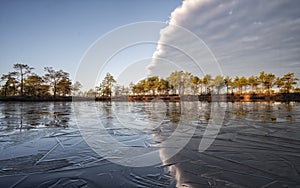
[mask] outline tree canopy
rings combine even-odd
[[[275,92],[280,93],[300,92],[300,89],[294,87],[299,79],[291,71],[278,78],[275,74],[262,71],[257,75],[252,75],[248,77],[242,76],[236,76],[232,78],[228,76],[218,75],[214,77],[209,74],[204,75],[201,77],[198,75],[193,75],[189,72],[179,71],[172,72],[168,77],[164,78],[153,76],[143,79],[136,83],[132,83],[127,87],[118,85],[111,73],[107,73],[102,82],[95,88],[85,92],[79,91],[82,86],[77,80],[73,85],[69,73],[62,70],[56,70],[52,67],[44,67],[45,74],[40,76],[32,71],[35,69],[25,64],[18,63],[13,65],[14,71],[4,74],[0,78],[0,96],[15,96],[19,95],[24,96],[67,96],[74,95],[97,96],[110,97],[113,95],[117,96],[122,95],[155,95],[176,94],[180,95],[191,94],[198,95],[230,93],[234,94],[255,93],[271,94]]]
[[[34,68],[29,66],[29,65],[18,63],[13,65],[13,67],[15,70],[14,72],[10,72],[1,76],[1,87],[0,94],[3,96],[14,96],[18,95],[25,96],[48,96],[53,95],[54,97],[58,95],[59,96],[66,96],[71,94],[72,84],[68,73],[62,70],[54,70],[53,67],[45,67],[44,69],[46,73],[42,76],[40,76],[33,72]]]

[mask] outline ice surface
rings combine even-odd
[[[296,103],[220,103],[219,107],[225,109],[222,126],[212,145],[205,152],[199,152],[199,145],[207,125],[212,119],[212,103],[196,102],[192,104],[176,103],[169,103],[159,106],[151,106],[151,103],[110,103],[78,102],[76,108],[71,103],[65,102],[23,103],[15,102],[13,103],[0,103],[0,187],[295,187],[300,185],[300,105]],[[146,152],[158,151],[151,156],[159,158],[160,162],[154,165],[139,167],[123,166],[112,162],[111,158],[118,154],[125,157],[123,150],[114,151],[108,147],[106,156],[101,156],[87,144],[78,127],[78,112],[88,128],[95,119],[104,125],[106,132],[100,132],[103,139],[109,135],[119,142],[130,152],[135,152],[134,148],[139,148]],[[180,129],[180,133],[169,146],[161,144],[170,138],[176,129],[183,125],[188,129]],[[131,157],[131,161],[144,160],[147,165],[147,159],[140,156]],[[91,115],[89,111],[92,107],[96,107],[96,117]],[[183,139],[187,139],[187,143],[183,148],[178,147]],[[111,143],[100,143],[102,147]],[[189,130],[196,130],[190,135]],[[174,151],[178,151],[175,155],[171,155]]]

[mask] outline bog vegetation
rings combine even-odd
[[[116,95],[114,96],[129,95],[168,95],[172,94],[185,95],[196,95],[219,94],[262,94],[285,93],[300,92],[300,89],[294,87],[299,79],[295,77],[294,73],[289,73],[285,74],[281,77],[277,77],[275,74],[262,71],[259,75],[253,75],[247,78],[243,76],[241,77],[237,76],[233,78],[226,76],[226,77],[219,75],[213,77],[208,74],[205,75],[201,78],[188,72],[178,71],[174,71],[166,78],[161,78],[157,76],[153,76],[142,80],[137,83],[132,83],[127,87],[117,85],[113,76],[108,73],[101,84],[97,87],[86,92],[85,95],[90,96],[109,96]]]
[[[42,77],[33,72],[34,68],[29,66],[25,64],[13,64],[14,71],[8,73],[1,76],[1,88],[0,92],[1,96],[55,96],[53,97],[60,96],[67,96],[71,95],[72,90],[74,92],[79,91],[81,85],[78,81],[73,84],[73,86],[68,73],[62,70],[56,70],[52,67],[45,67],[44,69],[45,73]]]
[[[262,71],[259,75],[254,75],[247,77],[241,76],[232,77],[218,75],[214,77],[208,74],[205,75],[201,78],[188,72],[178,71],[173,72],[166,78],[161,78],[157,76],[153,76],[142,80],[137,83],[132,83],[127,87],[121,86],[117,84],[115,79],[111,74],[107,73],[104,79],[97,87],[84,92],[79,89],[83,86],[77,81],[74,83],[71,82],[69,73],[62,70],[56,70],[52,67],[44,67],[45,74],[41,76],[34,73],[34,68],[24,64],[13,64],[14,71],[1,75],[1,87],[0,92],[1,96],[69,96],[74,95],[98,97],[106,97],[126,95],[168,95],[172,94],[185,95],[227,94],[261,94],[284,93],[300,92],[300,89],[294,87],[299,79],[291,72],[285,74],[281,77],[277,77],[275,74]]]

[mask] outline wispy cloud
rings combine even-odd
[[[193,49],[193,55],[206,70],[204,73],[217,74],[220,72],[211,61],[214,59],[206,52],[204,47],[200,49],[195,48],[197,41],[191,41],[194,37],[184,36],[175,28],[171,26],[173,24],[184,27],[192,32],[204,41],[216,57],[225,75],[245,75],[256,74],[262,70],[269,72],[273,72],[279,75],[290,71],[295,72],[298,77],[300,76],[300,66],[295,66],[300,60],[300,1],[288,0],[253,0],[249,1],[243,0],[185,0],[179,8],[175,9],[171,15],[169,22],[170,26],[166,27],[161,33],[160,41],[157,47],[157,51],[153,54],[153,60],[149,68],[150,73],[164,76],[171,72],[171,68],[180,67],[189,71],[193,72],[195,67],[191,66],[191,60],[179,50],[161,44],[175,43],[183,49]],[[157,58],[168,59],[178,65],[173,67],[160,62]]]

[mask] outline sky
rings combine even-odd
[[[124,25],[137,22],[150,21],[158,21],[167,22],[172,11],[181,4],[181,0],[160,1],[162,0],[124,0],[94,1],[90,0],[84,1],[74,0],[76,1],[67,0],[37,1],[28,0],[24,1],[20,0],[0,0],[0,75],[13,71],[13,64],[18,63],[27,64],[35,68],[35,72],[40,75],[44,74],[43,67],[50,66],[57,70],[61,69],[70,73],[73,79],[81,60],[86,52],[97,40],[113,30]],[[151,55],[155,49],[155,45],[147,54]],[[85,86],[89,88],[94,86]]]
[[[300,1],[294,0],[186,0],[147,0],[73,1],[17,1],[1,0],[0,5],[0,75],[12,71],[13,63],[24,63],[36,68],[36,73],[43,75],[43,67],[50,66],[70,73],[74,81],[79,78],[85,89],[93,87],[99,83],[106,72],[112,73],[120,84],[127,84],[131,81],[135,82],[149,75],[158,75],[164,77],[174,70],[184,70],[200,76],[206,74],[236,76],[243,76],[258,75],[260,71],[271,72],[279,76],[292,71],[300,78]],[[126,46],[111,54],[104,50],[99,49],[96,56],[88,60],[101,64],[105,64],[105,68],[95,66],[94,70],[86,70],[82,77],[75,77],[90,51],[97,49],[103,38],[113,36],[114,32],[126,28],[127,24],[139,23],[157,20],[149,29],[153,34],[150,42],[146,42],[150,34],[141,29],[134,29],[118,38],[119,41],[109,40],[113,43],[121,43],[131,37],[144,41],[143,43]],[[90,73],[97,74],[97,78],[88,81]],[[103,57],[108,57],[103,63]]]

